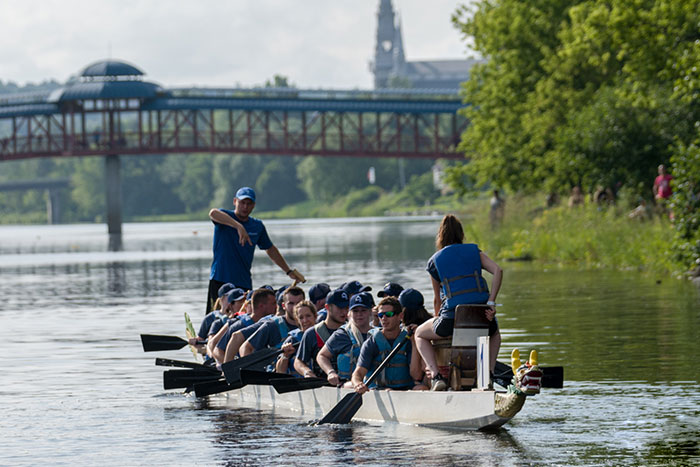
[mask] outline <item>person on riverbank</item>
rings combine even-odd
[[[308,299],[297,304],[294,309],[295,317],[298,325],[298,329],[291,331],[289,335],[281,347],[282,352],[279,356],[275,365],[275,372],[291,374],[297,377],[302,377],[294,370],[294,364],[296,349],[293,344],[300,342],[304,332],[316,324],[317,311],[313,303]]]
[[[568,200],[568,208],[572,208],[584,205],[585,199],[582,191],[580,186],[577,185],[572,188],[570,196]]]
[[[672,194],[671,181],[674,178],[669,174],[666,171],[665,165],[660,164],[657,169],[658,174],[654,181],[653,188],[654,199],[656,203],[659,214],[664,215],[668,213],[668,201]]]
[[[357,393],[362,394],[370,389],[415,390],[424,390],[428,388],[416,380],[422,379],[421,357],[413,350],[412,337],[408,342],[404,339],[407,333],[407,329],[402,329],[401,324],[403,313],[401,305],[395,297],[385,297],[378,303],[379,317],[382,323],[382,328],[370,329],[368,337],[362,345],[356,367],[351,378],[352,386]],[[396,345],[401,345],[401,348],[371,385],[367,386],[364,381],[367,375],[374,372],[387,357]]]
[[[349,302],[349,298],[347,292],[342,289],[336,289],[327,295],[325,308],[326,306],[327,316],[325,320],[304,332],[294,363],[294,367],[297,372],[304,377],[326,377],[325,373],[318,365],[316,358],[317,354],[331,335],[347,321]]]
[[[342,385],[351,389],[352,385],[350,379],[355,369],[362,345],[367,338],[371,325],[371,310],[374,305],[372,296],[366,292],[354,295],[349,301],[349,315],[350,319],[331,335],[320,350],[316,358],[318,365],[327,376],[328,382],[335,386]]]
[[[500,195],[499,190],[494,190],[489,202],[490,207],[489,212],[489,217],[491,228],[495,228],[499,226],[502,222],[504,217],[505,211],[505,201]]]
[[[502,282],[502,269],[474,244],[465,244],[463,228],[460,222],[454,215],[448,214],[442,220],[436,238],[437,251],[429,260],[426,268],[430,275],[434,294],[434,307],[437,317],[431,319],[419,326],[416,332],[416,345],[427,367],[426,373],[432,379],[432,390],[444,390],[448,387],[438,371],[435,351],[430,340],[451,336],[453,332],[455,308],[461,304],[486,304],[485,311],[486,318],[490,321],[489,331],[490,341],[490,370],[493,371],[500,346],[501,338],[495,314],[495,301]],[[481,274],[482,268],[493,275],[491,292]]]
[[[262,221],[250,216],[255,207],[256,196],[254,190],[248,187],[242,187],[237,192],[233,200],[235,210],[221,209],[211,209],[209,213],[210,218],[214,224],[213,255],[207,299],[206,312],[210,312],[218,290],[224,283],[229,282],[240,288],[247,290],[252,289],[251,267],[253,260],[255,246],[265,251],[270,259],[291,278],[299,282],[305,282],[304,276],[295,269],[290,268],[281,253],[273,244]]]
[[[266,321],[243,343],[238,351],[241,357],[245,356],[252,353],[257,350],[269,347],[280,347],[291,331],[297,329],[298,325],[295,313],[295,309],[296,305],[305,299],[305,293],[300,287],[288,287],[283,293],[283,307],[285,311],[284,316],[276,316]]]

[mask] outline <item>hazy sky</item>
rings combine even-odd
[[[296,86],[308,88],[372,88],[372,76],[368,67],[375,45],[376,17],[379,0],[137,0],[0,0],[0,80],[20,83],[37,82],[52,78],[63,81],[90,63],[109,57],[129,61],[145,71],[147,79],[166,86],[250,86],[262,83],[276,73],[287,75]],[[408,59],[464,58],[469,53],[457,30],[451,25],[450,16],[461,1],[433,0],[392,0],[402,19],[405,51]]]

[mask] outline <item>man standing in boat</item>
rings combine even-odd
[[[294,365],[295,370],[301,375],[306,378],[320,376],[325,374],[316,361],[316,356],[330,336],[347,321],[349,298],[347,292],[342,289],[336,289],[328,294],[325,305],[327,313],[325,320],[306,330],[303,335],[295,360]]]
[[[240,288],[247,290],[252,289],[251,269],[256,245],[267,253],[268,257],[285,272],[288,277],[299,282],[305,282],[304,276],[295,269],[290,268],[281,253],[273,244],[269,237],[262,221],[250,216],[255,207],[256,194],[251,187],[242,187],[237,192],[233,200],[235,210],[221,209],[211,209],[209,216],[215,226],[213,244],[213,255],[207,299],[206,312],[209,313],[216,299],[219,288],[225,283],[229,282]]]
[[[403,313],[401,303],[394,297],[385,297],[378,303],[378,315],[383,327],[371,329],[367,340],[362,344],[356,368],[352,375],[352,384],[355,391],[361,394],[372,388],[383,389],[406,390],[410,389],[421,390],[427,389],[421,382],[422,375],[421,360],[420,356],[413,348],[412,340],[408,342],[404,341],[407,331],[401,328]],[[389,364],[369,388],[364,382],[365,377],[379,367],[396,345],[403,346],[394,356]]]

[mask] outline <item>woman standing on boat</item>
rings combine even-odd
[[[429,260],[426,268],[431,277],[434,294],[434,306],[437,317],[430,319],[418,327],[415,337],[417,347],[426,365],[426,372],[432,380],[431,390],[446,390],[447,384],[439,374],[436,356],[430,340],[452,336],[454,327],[455,308],[462,304],[485,304],[490,306],[485,308],[486,317],[490,322],[489,330],[490,342],[490,369],[493,371],[501,340],[495,313],[495,301],[502,282],[502,269],[474,244],[464,244],[464,233],[460,221],[453,215],[447,215],[443,218],[436,237],[436,252]],[[481,274],[482,268],[493,275],[491,293]]]

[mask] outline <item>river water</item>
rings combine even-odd
[[[305,420],[278,413],[226,407],[219,399],[200,401],[177,392],[162,390],[162,367],[153,366],[154,356],[191,360],[189,350],[144,354],[139,341],[140,332],[184,336],[183,312],[189,312],[196,324],[203,315],[212,239],[211,223],[125,224],[122,252],[108,252],[104,225],[0,226],[0,402],[0,465],[265,465],[269,464],[372,465],[700,465],[700,295],[693,285],[670,278],[601,270],[545,270],[539,265],[503,263],[505,272],[498,314],[504,340],[500,357],[506,361],[511,348],[538,349],[542,366],[565,366],[565,388],[545,390],[528,400],[520,414],[496,433],[450,431],[395,424],[353,423],[346,427],[309,425]],[[373,286],[375,293],[388,280],[423,290],[428,304],[433,299],[424,263],[431,254],[438,218],[268,221],[270,236],[292,265],[304,273],[310,283],[325,281],[335,286],[352,278]],[[287,278],[259,251],[254,264],[254,284],[284,285]]]

